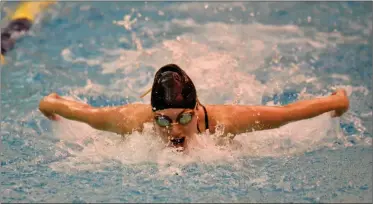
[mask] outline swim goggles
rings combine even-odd
[[[154,119],[157,124],[158,125],[162,127],[169,127],[173,124],[177,124],[186,125],[191,122],[192,119],[194,115],[194,112],[184,112],[180,114],[179,114],[177,118],[175,123],[173,123],[172,119],[167,116],[163,115],[158,115],[154,117]]]

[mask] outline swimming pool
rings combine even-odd
[[[15,49],[6,55],[7,64],[1,68],[1,202],[372,202],[372,6],[372,2],[201,2],[59,2],[46,11],[33,27],[30,33],[17,43]],[[296,122],[274,130],[238,135],[236,140],[242,148],[212,146],[183,158],[173,152],[162,152],[157,141],[152,140],[150,134],[135,133],[125,140],[116,135],[97,131],[84,124],[63,120],[57,123],[46,120],[37,109],[40,98],[52,92],[87,102],[95,106],[118,105],[135,102],[148,103],[150,98],[139,99],[140,95],[151,86],[153,74],[161,66],[171,62],[176,63],[186,70],[195,82],[200,100],[205,103],[284,104],[297,100],[330,94],[333,88],[346,87],[351,100],[350,111],[339,119],[332,119],[326,114],[307,120]],[[7,2],[2,9],[14,7],[14,2]],[[200,137],[209,144],[210,138]]]

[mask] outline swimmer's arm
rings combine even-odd
[[[263,130],[277,128],[292,122],[311,118],[322,114],[326,112],[333,111],[331,116],[335,117],[340,116],[349,109],[349,101],[347,96],[345,90],[341,89],[329,96],[325,97],[295,102],[284,106],[233,106],[225,108],[226,114],[230,116],[224,120],[226,125],[226,132],[229,132],[233,134],[237,134],[247,132],[258,130]]]
[[[150,121],[150,114],[151,110],[149,105],[141,104],[132,104],[115,107],[102,107],[104,108],[93,107],[88,104],[81,102],[65,99],[54,93],[44,98],[39,105],[39,110],[47,117],[53,120],[57,120],[59,115],[67,119],[85,123],[96,129],[101,130],[108,131],[120,134],[125,134],[130,133],[134,130],[138,130],[141,131],[143,127],[143,123]]]

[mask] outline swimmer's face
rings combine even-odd
[[[154,124],[157,131],[160,135],[164,142],[166,142],[169,146],[186,148],[188,144],[192,141],[194,137],[197,132],[197,110],[193,109],[168,108],[170,109],[159,110],[154,113]]]

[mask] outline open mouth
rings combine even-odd
[[[171,142],[174,146],[178,146],[183,145],[185,141],[185,137],[181,137],[183,138],[172,139],[170,140]]]

